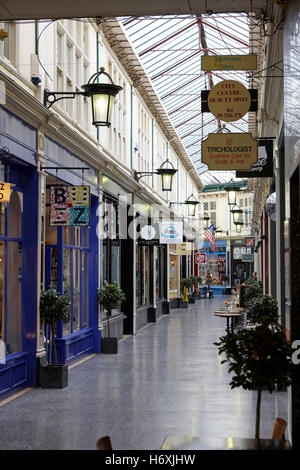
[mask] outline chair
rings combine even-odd
[[[112,450],[111,440],[109,436],[104,436],[101,438],[99,438],[96,444],[96,449],[99,450]]]
[[[276,418],[274,427],[273,432],[272,439],[277,440],[285,440],[285,438],[284,433],[287,426],[287,422],[284,419],[280,418]]]

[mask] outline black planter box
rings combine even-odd
[[[45,365],[40,367],[39,382],[39,386],[43,388],[64,388],[68,386],[68,365]]]
[[[104,354],[117,354],[118,352],[118,338],[116,337],[109,337],[107,338],[102,338],[101,341],[101,352]]]
[[[191,304],[195,304],[195,298],[196,297],[192,296],[190,297],[189,298],[189,303]]]

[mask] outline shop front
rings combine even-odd
[[[215,294],[222,294],[224,289],[228,285],[229,275],[228,277],[229,268],[228,263],[227,244],[226,240],[216,240],[216,251],[212,252],[210,241],[205,240],[202,248],[195,252],[195,263],[194,267],[195,271],[195,275],[200,276],[202,280],[202,284],[205,286],[207,270],[212,275],[211,288]]]
[[[38,282],[37,269],[38,218],[39,184],[36,155],[36,130],[16,116],[2,108],[0,116],[0,182],[11,184],[6,202],[0,202],[0,337],[2,353],[0,363],[0,395],[19,387],[34,386],[36,382],[36,342],[37,320],[37,286]],[[0,196],[3,201],[3,194],[0,190]]]
[[[120,201],[117,192],[118,191],[110,192],[107,189],[108,183],[102,197],[103,208],[103,237],[101,237],[101,254],[102,276],[102,284],[115,282],[121,287],[121,276],[122,246],[120,235],[120,211],[127,210],[127,206]],[[110,335],[119,339],[123,337],[123,321],[125,317],[122,311],[122,304],[116,309],[112,310],[110,320]],[[107,321],[102,311],[102,325],[104,337],[107,335]],[[104,177],[106,183],[110,182],[109,187],[116,184]]]
[[[97,210],[99,202],[98,171],[50,139],[45,137],[45,149],[46,161],[44,167],[44,171],[46,187],[46,208],[42,226],[43,260],[42,271],[44,275],[44,289],[52,288],[69,297],[70,301],[70,317],[68,322],[58,324],[56,341],[59,363],[66,363],[85,353],[100,352],[100,334],[98,320],[97,292],[99,276],[99,266],[98,259],[99,255],[98,240],[96,229],[98,221]],[[43,341],[47,341],[46,329]]]
[[[253,243],[249,243],[248,238],[241,239],[231,240],[231,283],[232,287],[238,286],[244,283],[247,279],[251,277],[254,269],[254,260]]]

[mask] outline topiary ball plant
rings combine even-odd
[[[276,299],[270,295],[261,295],[249,301],[247,305],[247,320],[252,324],[262,324],[268,326],[277,325],[279,321],[278,312],[278,303]]]
[[[229,384],[232,388],[241,387],[246,390],[257,390],[256,422],[255,429],[255,438],[259,440],[260,434],[260,413],[262,390],[266,387],[271,394],[277,385],[278,389],[282,389],[291,384],[291,380],[292,360],[291,362],[292,350],[290,345],[286,339],[285,334],[280,325],[276,325],[271,328],[265,325],[260,325],[253,328],[240,330],[236,333],[231,333],[225,336],[221,337],[219,343],[213,343],[219,347],[219,354],[226,353],[226,358],[221,363],[229,362],[229,373],[234,373]]]
[[[126,300],[126,297],[123,291],[118,286],[117,281],[112,283],[105,283],[104,286],[97,291],[97,296],[98,304],[102,305],[106,311],[108,332],[108,337],[110,337],[109,316],[110,318],[112,310],[118,307],[120,303]]]
[[[58,321],[62,321],[67,322],[70,316],[70,300],[68,296],[59,294],[56,290],[52,289],[46,291],[41,289],[40,298],[40,317],[46,324],[50,325],[54,355],[54,361],[57,366],[57,354],[55,342],[56,332],[56,325]]]

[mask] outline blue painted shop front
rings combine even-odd
[[[44,170],[48,173],[47,180],[47,197],[49,202],[49,194],[51,185],[63,183],[74,185],[88,184],[91,190],[90,227],[51,227],[49,220],[49,203],[47,203],[45,237],[46,242],[45,249],[45,289],[52,287],[69,296],[71,304],[70,309],[70,319],[67,324],[59,323],[57,329],[57,335],[56,344],[59,363],[66,363],[84,354],[91,353],[101,353],[101,334],[98,328],[98,314],[97,293],[99,268],[98,261],[97,213],[98,205],[98,174],[97,170],[88,165],[82,160],[47,137],[45,143],[45,153],[48,159],[44,167],[56,166],[59,170]],[[64,167],[89,168],[83,172],[79,170],[64,170]]]
[[[56,286],[59,292],[65,292],[67,287],[72,298],[70,321],[68,325],[57,324],[57,345],[59,362],[66,363],[86,353],[100,353],[101,336],[98,327],[97,289],[98,285],[98,240],[96,231],[98,202],[98,172],[93,167],[84,173],[84,183],[91,187],[90,228],[68,229],[55,226],[56,236],[55,243],[45,245],[40,246],[40,237],[39,228],[43,223],[39,221],[40,175],[37,170],[37,130],[2,107],[0,111],[0,182],[7,182],[13,184],[9,203],[0,203],[0,344],[4,357],[0,353],[0,398],[17,389],[37,385],[38,368],[42,360],[45,337],[43,333],[38,338],[38,289],[53,283],[52,274],[56,268]],[[46,165],[75,167],[88,166],[84,161],[49,139],[45,138]],[[76,185],[82,184],[82,173],[63,170],[58,172],[59,179],[67,184]],[[56,171],[48,170],[45,181],[51,183],[55,180]],[[57,267],[51,266],[51,252],[55,247],[57,256]],[[41,278],[39,278],[39,250],[41,250]],[[69,279],[65,279],[67,267],[69,271]]]
[[[38,280],[37,274],[38,206],[38,175],[36,169],[36,130],[17,117],[2,108],[0,112],[0,162],[1,180],[13,184],[9,203],[0,203],[0,302],[1,306],[0,333],[1,340],[4,344],[6,356],[0,365],[0,396],[4,393],[25,386],[34,386],[36,382],[36,325],[37,297],[36,293]]]

